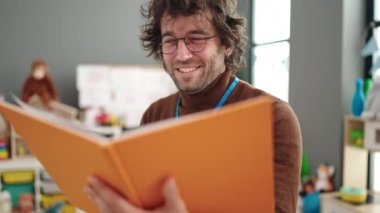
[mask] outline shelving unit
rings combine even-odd
[[[363,119],[351,116],[346,116],[344,120],[344,131],[343,154],[343,185],[356,187],[367,188],[368,172],[368,150],[363,147],[354,146],[351,140],[351,131],[363,131],[364,135],[363,141],[365,140],[366,134],[364,131],[365,128],[365,122]]]
[[[361,118],[350,116],[346,116],[344,120],[344,131],[343,154],[344,157],[343,162],[343,185],[356,187],[367,188],[368,184],[368,154],[371,152],[380,152],[380,120],[365,120]],[[356,143],[352,139],[352,135],[350,134],[354,131],[363,131],[362,146],[352,145]]]
[[[49,207],[49,205],[60,201],[66,201],[65,196],[60,193],[55,193],[52,191],[60,191],[54,189],[53,185],[56,186],[52,180],[46,181],[41,181],[41,174],[44,170],[43,166],[30,152],[23,142],[22,138],[6,123],[6,128],[0,128],[1,131],[6,133],[5,145],[6,154],[7,160],[0,160],[0,191],[8,189],[13,199],[13,207],[17,207],[18,199],[21,194],[27,193],[26,197],[29,197],[29,205],[30,203],[30,195],[33,194],[34,212],[37,213],[42,212],[44,207]],[[95,134],[103,135],[114,138],[120,136],[123,130],[122,127],[117,126],[107,127],[100,126],[98,127],[87,128],[86,130]],[[31,182],[14,182],[12,183],[3,181],[3,175],[18,171],[26,171],[34,173]],[[84,212],[68,205],[67,205],[60,209],[65,213]],[[42,188],[49,190],[44,193]]]
[[[12,129],[9,144],[10,150],[10,154],[9,159],[0,161],[0,177],[1,177],[8,172],[25,171],[29,171],[33,172],[33,185],[34,189],[33,191],[34,201],[33,199],[34,207],[34,212],[38,213],[44,211],[41,207],[42,195],[43,197],[41,186],[42,188],[41,173],[45,171],[42,165],[33,155],[31,155],[23,143],[19,135]],[[3,190],[5,186],[3,178],[1,178],[0,183],[0,189]],[[75,210],[71,211],[69,206],[64,208],[67,209],[63,212],[79,212],[79,210]]]
[[[38,174],[43,167],[42,166],[37,159],[36,159],[32,157],[27,157],[29,158],[19,158],[21,159],[14,158],[7,160],[0,161],[0,175],[2,176],[4,172],[21,171],[32,171],[34,176],[33,180],[34,182],[34,207],[36,212],[40,212],[41,209],[39,207],[40,194],[38,189],[40,188],[40,183]],[[2,190],[3,188],[3,181],[0,181],[0,186]]]
[[[343,155],[343,185],[352,187],[367,188],[368,184],[368,153],[375,151],[380,151],[379,145],[380,143],[380,121],[371,121],[351,116],[346,116],[344,119]],[[371,198],[366,200],[372,200],[372,202],[359,205],[355,205],[347,203],[339,199],[339,192],[331,193],[326,193],[321,195],[321,213],[327,213],[340,212],[344,213],[359,212],[380,212],[380,195],[377,193],[369,191]]]

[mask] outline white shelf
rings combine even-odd
[[[336,197],[339,197],[339,192],[336,192],[332,193],[325,193],[321,194],[321,213],[376,213],[380,212],[380,204],[378,203],[364,204],[358,205],[350,204],[346,202],[340,200]],[[370,195],[375,196],[379,196],[377,193],[369,192]]]
[[[28,169],[43,168],[43,167],[39,161],[36,158],[32,157],[27,157],[23,158],[20,158],[5,160],[0,161],[0,170],[17,170]]]

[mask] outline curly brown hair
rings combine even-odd
[[[146,19],[146,23],[142,26],[140,39],[141,39],[143,48],[148,51],[149,51],[148,56],[152,56],[157,60],[162,61],[163,59],[161,48],[161,18],[166,14],[174,18],[179,15],[189,16],[196,14],[201,14],[208,10],[211,14],[212,19],[211,21],[223,45],[227,47],[232,47],[232,54],[225,58],[225,63],[228,70],[234,73],[246,64],[244,55],[247,42],[247,38],[245,34],[246,26],[246,19],[239,15],[236,10],[237,8],[237,0],[151,0],[141,7],[141,14]]]

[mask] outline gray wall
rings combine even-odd
[[[143,1],[137,0],[132,1],[120,0],[115,0],[110,3],[106,3],[101,0],[35,0],[31,1],[17,0],[0,0],[0,92],[6,95],[10,92],[20,94],[23,83],[30,71],[30,64],[37,58],[45,59],[49,64],[52,76],[56,83],[62,101],[77,106],[77,92],[75,88],[75,73],[76,65],[80,63],[139,64],[146,64],[155,63],[154,61],[145,57],[146,53],[141,50],[139,39],[139,27],[142,23],[139,8]]]
[[[128,64],[149,64],[158,63],[151,59],[146,57],[147,52],[142,51],[138,37],[140,31],[139,26],[143,23],[140,13],[140,5],[147,1],[135,0],[115,0],[111,3],[100,0],[35,0],[31,1],[17,0],[0,0],[0,93],[9,96],[10,91],[19,95],[25,80],[30,72],[30,65],[36,58],[42,58],[48,62],[52,76],[56,83],[62,102],[77,106],[77,92],[75,88],[75,69],[78,64],[83,63]],[[249,15],[250,0],[240,0],[239,9],[245,15]],[[243,79],[249,79],[249,70],[244,69],[240,74]]]
[[[292,0],[290,65],[290,93],[289,101],[299,118],[303,134],[304,148],[308,155],[311,162],[312,171],[316,171],[317,166],[322,162],[326,162],[335,165],[337,169],[336,184],[341,184],[342,152],[343,115],[350,112],[351,101],[354,85],[354,80],[363,70],[362,59],[358,53],[360,49],[360,36],[363,30],[364,20],[364,1],[348,0]]]
[[[364,44],[363,37],[363,33],[365,29],[365,1],[349,0],[345,0],[343,7],[343,36],[342,41],[343,45],[342,54],[342,88],[343,112],[345,115],[351,113],[351,103],[355,88],[355,81],[357,77],[364,77],[364,60],[360,54],[362,48]]]

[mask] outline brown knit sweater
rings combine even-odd
[[[300,178],[300,161],[302,146],[302,142],[301,133],[298,121],[294,112],[288,104],[260,90],[255,88],[243,81],[240,81],[227,100],[224,105],[233,103],[250,98],[254,98],[262,96],[269,96],[275,99],[274,108],[274,119],[273,123],[274,133],[274,153],[275,175],[275,194],[276,212],[281,212],[292,213],[296,212],[296,208],[298,197],[298,190]],[[180,116],[192,113],[215,108],[218,102],[234,79],[229,72],[224,72],[206,89],[199,94],[190,95],[179,92],[154,102],[145,112],[141,121],[141,125],[175,117],[176,104],[179,94],[182,99],[180,109]]]

